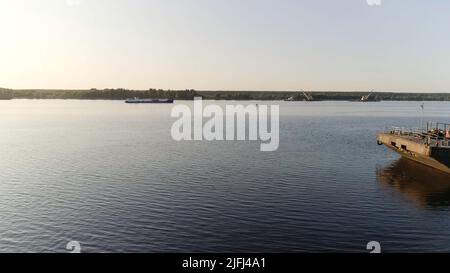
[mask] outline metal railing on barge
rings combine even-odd
[[[424,144],[431,147],[443,147],[450,148],[450,124],[433,122],[428,122],[426,129],[422,129],[418,128],[411,129],[403,127],[392,127],[389,132],[390,134],[402,136],[407,136],[413,138],[417,141],[420,141]]]

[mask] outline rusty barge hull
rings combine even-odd
[[[398,153],[402,156],[428,166],[439,170],[446,173],[450,174],[450,149],[447,147],[433,147],[419,142],[415,139],[411,137],[386,133],[380,133],[378,136],[378,144],[383,145]]]

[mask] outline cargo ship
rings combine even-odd
[[[378,134],[377,141],[378,145],[384,145],[398,153],[402,156],[446,173],[450,174],[450,124],[429,122],[426,129],[420,129],[412,130],[396,127],[394,127],[389,131]]]
[[[172,103],[175,101],[172,99],[141,99],[136,97],[134,98],[130,98],[125,100],[125,103],[133,103],[137,104],[144,103]]]

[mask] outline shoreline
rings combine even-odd
[[[209,99],[207,98],[202,101],[216,101],[220,102],[221,101],[226,102],[224,101],[234,102],[232,101],[238,102],[240,101],[245,102],[282,102],[288,104],[303,102],[306,103],[315,103],[324,102],[322,103],[331,102],[346,102],[366,104],[369,103],[374,104],[372,103],[393,102],[430,102],[450,102],[450,100],[390,100],[370,101],[348,100],[327,100],[305,101],[292,101],[278,100],[244,99]],[[104,101],[125,102],[125,99],[109,99],[105,98],[91,99],[67,98],[13,98],[11,99],[0,99],[0,102],[7,101],[11,102],[12,101],[18,101],[22,100],[33,101],[95,101]],[[175,99],[174,102],[179,101],[194,101],[187,99]]]
[[[181,100],[192,100],[196,97],[201,97],[205,100],[230,101],[230,100],[243,101],[328,101],[359,101],[370,94],[370,98],[364,102],[387,101],[450,101],[450,93],[415,93],[393,92],[369,92],[361,91],[355,92],[339,91],[315,91],[309,92],[297,91],[220,91],[198,91],[193,89],[179,90],[165,90],[159,89],[139,90],[117,89],[106,89],[100,90],[96,89],[84,90],[55,90],[33,89],[0,89],[0,100],[21,99],[66,99],[89,100],[125,100],[128,98],[138,97],[143,99],[150,98]]]

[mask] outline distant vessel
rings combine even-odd
[[[293,96],[290,97],[285,99],[284,101],[313,101],[314,99],[312,95],[302,90],[297,95]]]
[[[374,96],[374,92],[373,90],[367,95],[365,95],[361,97],[360,101],[363,102],[376,102],[381,100],[378,97]]]
[[[175,101],[172,99],[142,99],[135,97],[136,98],[132,98],[126,99],[125,103],[172,103]]]
[[[286,99],[284,100],[287,101],[294,101],[294,97],[292,96]]]
[[[388,132],[378,134],[377,141],[379,145],[384,145],[400,154],[402,156],[450,174],[450,124],[440,123],[434,123],[428,122],[426,130],[411,130],[395,127]]]

